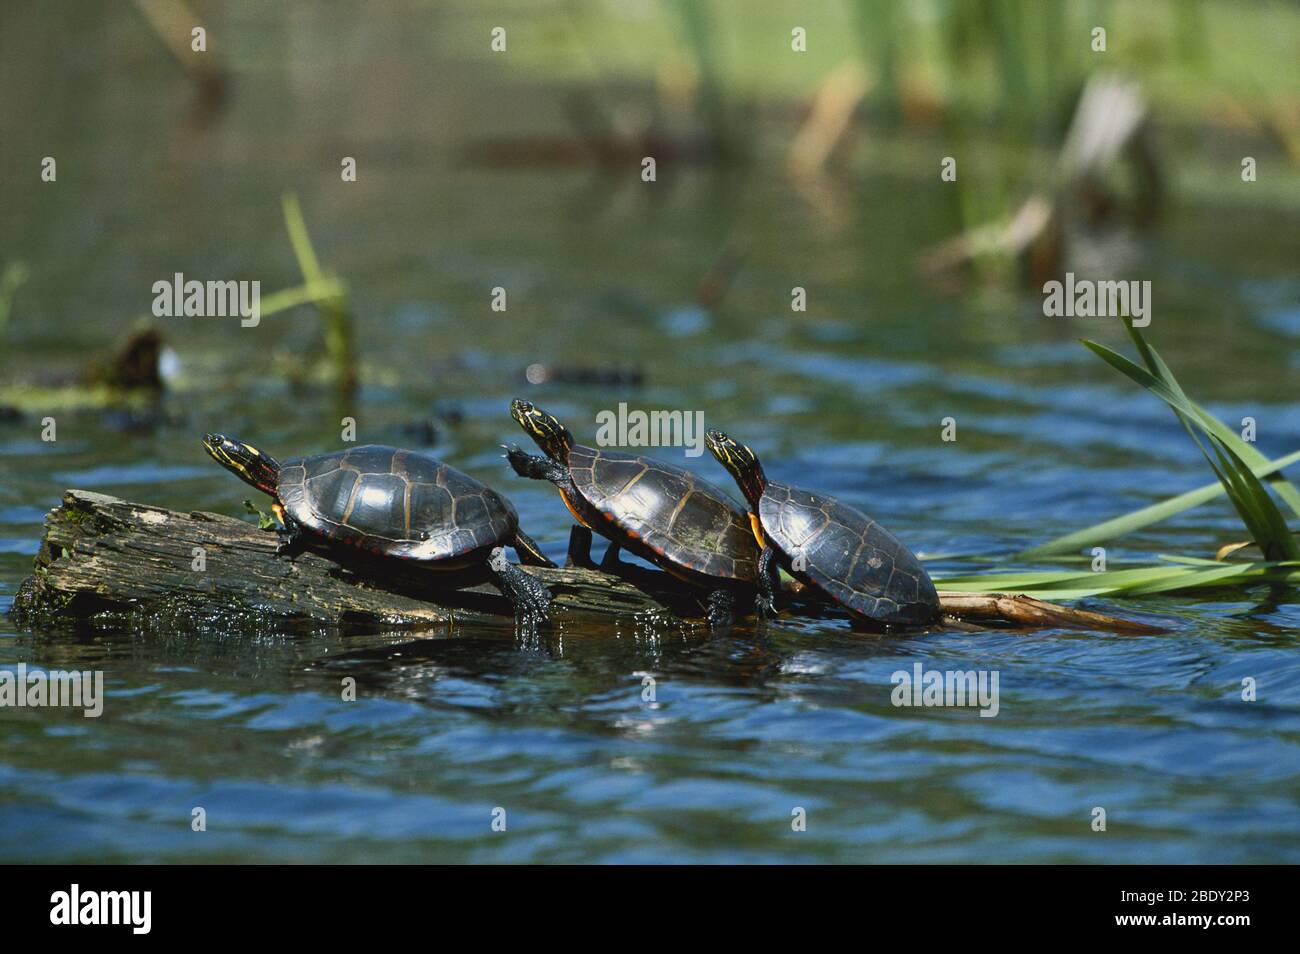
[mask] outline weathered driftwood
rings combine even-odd
[[[493,587],[475,575],[452,577],[409,564],[358,557],[342,563],[343,554],[307,552],[293,561],[275,555],[276,536],[239,519],[205,512],[183,513],[72,489],[49,515],[34,574],[21,586],[12,611],[22,624],[74,623],[132,615],[175,622],[283,624],[294,621],[335,626],[426,626],[454,622],[509,621],[512,609]],[[552,617],[559,623],[584,617],[622,618],[651,623],[702,625],[703,609],[696,594],[667,573],[627,566],[620,577],[582,568],[524,568],[544,581],[553,592]],[[1150,627],[1020,596],[944,593],[940,596],[952,622],[975,621],[1042,627],[1076,626],[1138,632]],[[785,593],[783,603],[803,615],[837,615],[839,610],[799,593]]]

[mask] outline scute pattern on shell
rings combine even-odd
[[[414,452],[380,445],[367,445],[341,452],[288,460],[281,467],[278,489],[279,500],[289,515],[305,527],[330,538],[381,555],[424,561],[446,560],[512,541],[517,527],[517,514],[509,501],[475,479],[434,458]]]
[[[888,531],[856,509],[833,498],[770,480],[759,503],[759,515],[764,536],[786,557],[783,561],[800,581],[811,584],[854,612],[883,623],[924,624],[938,617],[941,609],[935,587],[918,559]],[[806,567],[801,571],[791,566],[801,554]]]
[[[689,471],[647,457],[576,445],[570,450],[569,469],[576,488],[586,501],[624,533],[670,563],[709,577],[753,582],[757,571],[758,548],[747,515],[724,491]]]

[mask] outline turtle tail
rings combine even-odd
[[[556,564],[546,557],[536,542],[521,529],[516,528],[514,548],[522,564],[555,568]]]

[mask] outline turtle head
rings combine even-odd
[[[721,431],[714,429],[707,432],[706,443],[713,456],[731,473],[750,504],[756,510],[766,484],[766,478],[761,464],[754,453],[749,447],[739,443]]]
[[[516,399],[511,404],[511,414],[515,421],[528,433],[547,456],[558,463],[567,465],[569,452],[573,444],[573,436],[569,430],[562,425],[558,419],[528,402]]]
[[[277,495],[277,488],[280,466],[276,460],[249,444],[218,434],[207,434],[203,441],[205,450],[218,462],[252,486],[273,497]]]

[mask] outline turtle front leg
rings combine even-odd
[[[503,547],[496,547],[491,551],[487,565],[497,586],[514,607],[516,619],[532,630],[549,619],[549,609],[552,598],[550,591],[538,580],[507,560]]]
[[[562,487],[569,485],[569,475],[566,468],[546,457],[527,454],[517,445],[511,445],[507,450],[506,458],[518,476],[531,479],[548,480]]]
[[[756,610],[761,619],[770,619],[777,617],[776,594],[780,584],[779,568],[775,560],[776,552],[771,546],[766,546],[762,549],[758,564]]]
[[[288,515],[278,503],[272,507],[281,524],[281,528],[278,532],[279,542],[276,552],[277,556],[282,556],[292,561],[307,549],[308,539],[301,526]]]

